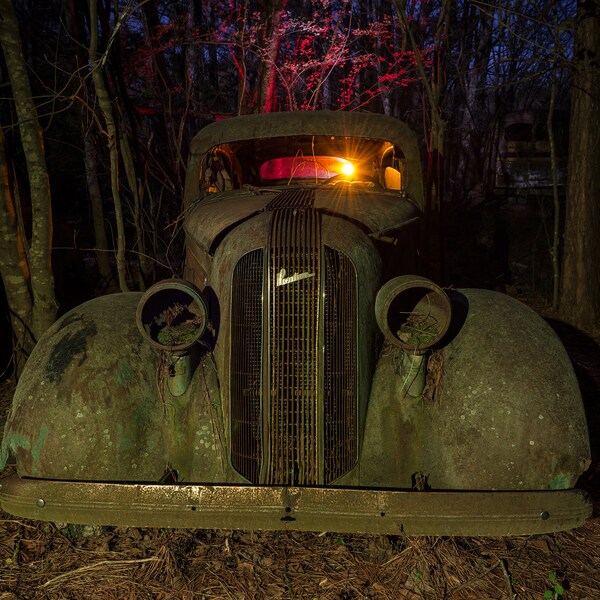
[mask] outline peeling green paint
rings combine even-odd
[[[26,450],[30,449],[30,439],[20,432],[10,431],[5,433],[2,442],[2,447],[0,457],[0,469],[4,469],[9,456],[11,452],[14,453],[17,448],[22,448]]]
[[[41,451],[44,444],[48,436],[49,429],[46,424],[41,425],[39,434],[36,442],[32,445],[31,449],[32,459],[33,457],[32,472],[38,475],[41,456]]]
[[[15,454],[19,448],[31,452],[32,461],[31,470],[31,475],[40,475],[40,470],[41,452],[48,436],[49,431],[48,426],[44,424],[40,428],[36,441],[32,443],[30,436],[19,431],[12,431],[7,435],[3,441],[2,450],[2,454],[0,460],[4,465],[8,457],[10,449]]]
[[[124,359],[120,359],[114,373],[113,377],[116,383],[124,387],[128,385],[132,379],[134,375],[133,371],[128,364]]]
[[[571,477],[567,474],[563,472],[559,472],[555,474],[556,469],[559,463],[559,459],[555,456],[553,456],[551,462],[551,472],[550,477],[554,477],[553,478],[548,485],[548,489],[555,490],[568,489],[572,487]]]
[[[562,473],[558,473],[554,478],[548,485],[548,489],[555,490],[568,489],[572,487],[571,480],[568,474]]]
[[[59,342],[55,344],[46,367],[46,380],[49,382],[59,382],[65,371],[77,355],[82,354],[79,361],[78,366],[81,366],[87,358],[87,338],[97,335],[97,327],[94,321],[87,322],[79,329],[72,333],[65,333]]]
[[[19,448],[30,450],[31,446],[31,442],[29,436],[19,431],[12,431],[5,437],[4,446],[5,448],[9,448],[14,452]]]

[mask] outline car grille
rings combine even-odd
[[[232,295],[231,379],[232,465],[251,482],[258,482],[262,455],[261,438],[261,406],[262,384],[261,368],[262,348],[262,326],[263,304],[262,300],[263,280],[263,250],[259,249],[244,255],[238,263],[234,271]]]
[[[355,272],[354,267],[348,257],[328,247],[324,247],[324,265],[325,269],[324,332],[325,345],[324,358],[324,425],[325,429],[324,442],[324,478],[327,483],[346,473],[355,463],[358,451],[357,412],[357,380],[356,376],[357,356],[356,308],[357,304]]]
[[[290,195],[293,209],[284,198],[271,208],[273,213],[267,257],[260,248],[243,256],[234,270],[232,297],[231,417],[232,429],[232,465],[252,483],[287,485],[307,485],[328,483],[347,472],[355,464],[357,453],[356,274],[350,259],[334,249],[321,244],[321,216],[305,199]]]

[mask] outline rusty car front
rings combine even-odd
[[[191,145],[184,201],[186,256],[182,277],[158,282],[146,292],[109,295],[88,302],[66,314],[39,341],[20,380],[2,440],[2,461],[16,460],[17,473],[1,481],[0,502],[5,511],[30,518],[91,524],[357,531],[377,533],[496,535],[550,532],[580,526],[591,513],[590,498],[574,487],[590,460],[588,432],[577,380],[566,352],[553,331],[534,311],[507,295],[485,289],[443,289],[421,274],[424,208],[419,149],[415,135],[399,120],[373,114],[318,112],[251,115],[216,122],[201,130]]]

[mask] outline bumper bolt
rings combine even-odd
[[[543,520],[547,520],[548,519],[550,515],[549,512],[545,511],[544,511],[540,514],[540,518]]]
[[[42,508],[45,506],[45,502],[42,498],[38,498],[36,502],[37,507]]]

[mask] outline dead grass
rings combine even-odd
[[[49,599],[194,598],[310,598],[343,600],[357,598],[395,599],[400,598],[541,598],[548,586],[548,574],[555,571],[567,589],[567,598],[597,598],[600,582],[600,521],[597,517],[575,531],[533,537],[483,538],[410,537],[266,532],[109,528],[90,536],[83,536],[72,528],[16,519],[0,513],[0,600],[15,598]]]

